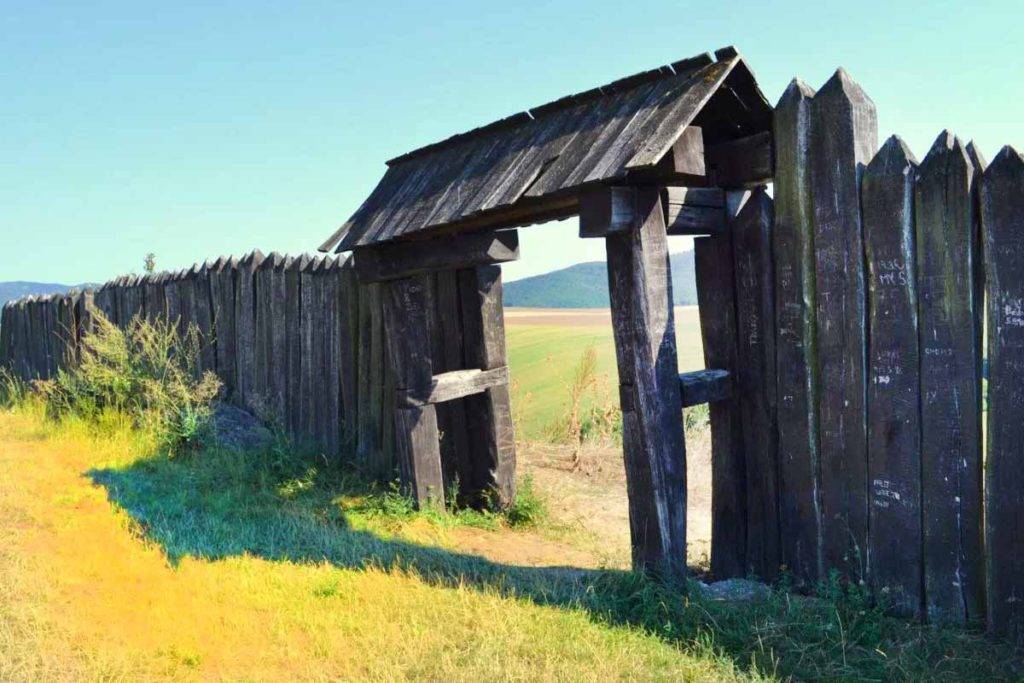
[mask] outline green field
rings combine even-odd
[[[555,417],[562,414],[568,402],[568,384],[582,353],[589,347],[593,347],[597,353],[601,382],[613,401],[617,400],[615,390],[617,379],[614,345],[610,321],[589,323],[585,314],[567,310],[564,315],[553,316],[550,323],[518,323],[514,315],[505,319],[510,369],[514,385],[515,410],[520,411],[519,429],[523,438],[536,439],[541,438],[545,426]],[[697,308],[690,306],[676,308],[676,332],[680,372],[704,368]],[[585,316],[582,324],[567,321],[574,315]]]

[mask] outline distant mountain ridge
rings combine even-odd
[[[504,287],[504,305],[511,307],[573,308],[605,308],[609,306],[607,267],[605,262],[595,261],[582,263],[544,274],[506,283]],[[674,304],[679,305],[697,304],[693,250],[670,254],[670,261]]]
[[[8,301],[31,295],[40,295],[63,294],[74,288],[71,286],[53,283],[44,283],[21,281],[10,281],[6,282],[0,282],[0,307]]]

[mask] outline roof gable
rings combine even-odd
[[[577,212],[579,188],[589,184],[616,180],[654,168],[728,80],[737,87],[725,87],[739,103],[739,109],[756,110],[757,124],[747,123],[747,129],[770,125],[770,108],[736,50],[729,48],[716,52],[717,60],[705,54],[630,77],[556,101],[392,159],[382,180],[353,216],[320,249],[342,251],[379,242],[411,237],[414,233],[490,227],[499,222],[506,226],[562,218]],[[743,124],[724,122],[742,128]]]

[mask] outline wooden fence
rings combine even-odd
[[[784,567],[800,585],[811,585],[834,570],[869,586],[897,612],[936,623],[987,623],[992,631],[1021,636],[1024,623],[1024,158],[1007,146],[988,167],[974,147],[943,131],[920,164],[897,136],[878,148],[874,104],[841,70],[818,92],[794,80],[777,105],[774,123],[774,203],[762,187],[728,192],[727,232],[696,239],[696,267],[707,366],[733,369],[737,390],[731,400],[711,405],[714,481],[712,568],[716,575],[777,577]],[[987,335],[988,399],[983,402],[982,341]]]

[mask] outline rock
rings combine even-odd
[[[274,437],[270,430],[254,416],[246,411],[225,403],[218,402],[213,407],[213,420],[216,439],[220,446],[233,450],[243,450],[258,449],[271,443]]]
[[[746,602],[764,600],[770,596],[771,590],[767,585],[752,580],[732,578],[708,584],[701,582],[697,582],[698,594],[706,600],[736,602]]]

